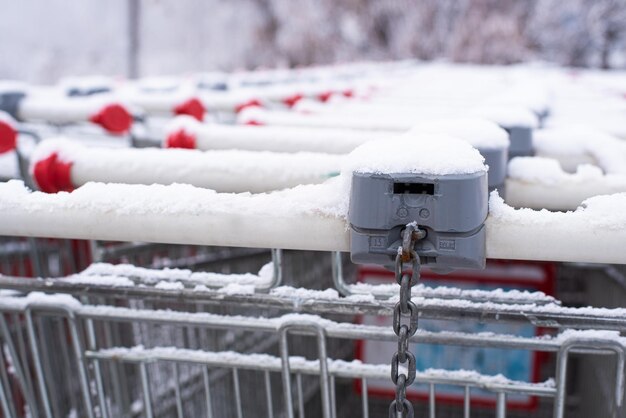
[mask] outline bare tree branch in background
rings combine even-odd
[[[592,37],[599,45],[600,53],[600,67],[607,70],[611,67],[610,60],[610,55],[614,50],[620,41],[626,41],[626,0],[601,0],[595,2],[590,9],[587,22],[589,26]]]
[[[29,0],[7,1],[3,9],[5,19],[0,27],[0,38],[8,40],[0,44],[0,77],[49,82],[63,74],[90,74],[133,75],[141,70],[141,75],[171,74],[179,72],[286,66],[292,67],[359,60],[382,60],[412,58],[425,60],[440,59],[483,64],[506,64],[531,60],[544,60],[572,66],[609,68],[626,66],[626,0],[216,0],[128,0],[115,2],[58,0]],[[141,34],[141,50],[136,63],[131,63],[135,42],[132,33]],[[142,5],[134,19],[132,3]],[[33,30],[23,31],[23,22],[28,22]]]

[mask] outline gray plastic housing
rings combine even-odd
[[[485,164],[488,165],[488,183],[489,191],[496,189],[503,190],[507,172],[508,154],[508,148],[476,148],[485,159]]]
[[[112,91],[110,87],[106,86],[96,86],[86,87],[74,86],[66,88],[66,95],[69,97],[86,97],[101,94],[109,93]]]
[[[401,244],[401,232],[408,223],[414,222],[428,233],[425,238],[417,242],[415,249],[420,257],[422,264],[443,271],[461,268],[485,268],[485,231],[484,224],[488,211],[488,189],[486,172],[471,174],[436,176],[400,173],[390,174],[353,173],[350,201],[349,218],[351,233],[351,260],[359,264],[375,264],[391,267],[394,263],[397,249]]]
[[[0,110],[1,110],[11,115],[14,119],[19,120],[19,104],[24,97],[25,97],[25,93],[16,91],[7,91],[3,92],[0,92]]]
[[[509,159],[520,156],[530,156],[534,155],[532,136],[532,128],[525,126],[513,126],[504,128],[509,134],[510,143],[509,154]]]

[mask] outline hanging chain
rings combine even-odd
[[[412,403],[406,399],[406,388],[414,382],[416,373],[416,360],[414,354],[409,351],[409,339],[416,333],[418,325],[418,308],[411,300],[411,291],[413,286],[417,284],[420,276],[420,260],[414,248],[416,241],[425,238],[425,231],[418,229],[415,222],[407,225],[402,234],[402,246],[398,250],[395,261],[395,278],[400,287],[400,301],[394,306],[393,321],[393,329],[398,338],[398,347],[392,358],[391,365],[391,378],[396,387],[396,396],[389,408],[389,418],[412,418],[414,414]],[[411,263],[411,275],[403,274],[403,267],[405,263]],[[407,363],[407,374],[399,372],[402,363]]]

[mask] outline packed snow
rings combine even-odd
[[[44,140],[36,148],[31,158],[31,172],[37,162],[48,158],[51,154],[56,153],[60,161],[72,163],[71,173],[72,181],[76,187],[90,181],[112,183],[141,184],[171,184],[175,183],[188,184],[211,189],[222,192],[242,192],[247,191],[255,193],[292,187],[302,184],[319,183],[338,174],[343,159],[337,155],[301,152],[292,154],[235,150],[220,150],[206,151],[179,149],[156,149],[152,148],[136,149],[125,149],[86,147],[75,141],[61,138]]]
[[[497,221],[521,224],[533,229],[537,229],[552,224],[560,224],[579,229],[582,235],[595,230],[624,231],[626,228],[626,193],[596,196],[590,198],[584,201],[579,208],[574,211],[562,212],[551,212],[547,210],[535,210],[526,208],[516,209],[506,204],[496,191],[490,194],[489,209],[489,217]]]
[[[516,157],[509,162],[508,167],[508,178],[531,182],[559,186],[563,186],[567,183],[580,184],[593,181],[602,181],[615,187],[622,186],[626,192],[626,176],[624,173],[616,174],[605,174],[602,169],[594,165],[588,164],[584,164],[578,165],[574,173],[565,172],[558,161],[554,159],[542,157]]]

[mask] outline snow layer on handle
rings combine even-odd
[[[0,211],[18,207],[33,214],[43,210],[49,212],[68,209],[110,214],[179,215],[189,215],[200,216],[207,213],[230,213],[235,209],[243,216],[263,216],[271,213],[289,215],[293,212],[312,212],[332,217],[344,215],[345,211],[339,206],[340,194],[335,183],[333,178],[323,185],[305,185],[282,191],[256,194],[246,193],[218,193],[213,190],[199,188],[184,184],[160,185],[140,185],[89,183],[69,193],[60,193],[52,195],[39,192],[31,192],[22,181],[14,180],[0,184]]]
[[[395,113],[382,115],[378,112],[370,112],[358,114],[346,114],[326,112],[322,114],[306,114],[290,112],[276,111],[256,108],[244,111],[238,119],[240,123],[258,122],[262,124],[288,126],[305,126],[309,129],[320,130],[320,135],[324,135],[324,130],[332,129],[337,130],[353,130],[369,136],[376,135],[381,138],[409,131],[447,135],[465,140],[475,147],[485,149],[500,149],[509,147],[508,133],[494,122],[484,117],[439,117],[432,118],[416,113],[405,114],[401,117]]]
[[[19,178],[19,170],[15,151],[9,151],[11,152],[0,153],[0,179],[4,179]]]
[[[574,171],[578,163],[591,162],[597,164],[608,173],[626,173],[626,144],[618,138],[598,130],[583,126],[572,126],[565,128],[554,128],[538,130],[534,132],[533,144],[537,155],[557,158],[565,162],[570,161],[564,168],[568,171]]]
[[[89,183],[69,193],[48,194],[29,191],[20,180],[0,184],[0,214],[4,217],[0,227],[0,235],[41,236],[86,239],[180,243],[190,244],[342,251],[348,250],[347,218],[352,173],[356,171],[395,173],[400,172],[438,175],[486,172],[482,156],[466,142],[445,136],[416,134],[411,132],[396,139],[364,144],[348,156],[340,176],[317,185],[303,185],[277,192],[256,194],[244,193],[220,193],[187,185],[175,184],[168,186]]]
[[[578,165],[575,173],[567,173],[561,167],[559,161],[541,157],[518,157],[510,161],[508,169],[509,175],[506,181],[506,200],[508,204],[517,207],[544,208],[552,210],[574,210],[585,200],[594,196],[626,192],[626,174],[604,174],[599,167],[587,164]]]
[[[172,133],[181,130],[191,134],[195,134],[203,125],[200,121],[188,115],[178,115],[169,122],[166,129],[166,133]]]
[[[174,269],[166,268],[162,270],[142,268],[127,264],[114,265],[105,263],[94,263],[80,273],[72,276],[68,279],[82,280],[82,282],[97,284],[108,284],[108,277],[124,277],[130,282],[130,286],[134,286],[136,281],[140,284],[151,285],[162,282],[175,282],[190,286],[197,285],[216,287],[225,286],[231,284],[264,286],[272,282],[273,265],[271,262],[264,265],[257,274],[246,273],[242,274],[225,274],[209,272],[194,272],[184,269]]]
[[[71,177],[73,186],[79,186],[90,181],[112,183],[145,184],[165,184],[182,183],[216,190],[222,192],[262,192],[287,188],[303,184],[321,183],[328,178],[338,174],[343,160],[343,156],[317,153],[281,153],[234,150],[219,150],[205,151],[181,149],[154,149],[150,148],[136,149],[90,148],[64,139],[54,139],[41,142],[34,153],[31,166],[55,153],[61,161],[72,163]]]
[[[490,212],[486,222],[487,242],[486,252],[488,258],[558,261],[574,261],[578,262],[626,264],[626,255],[623,250],[626,246],[626,193],[596,196],[586,200],[575,211],[561,212],[551,212],[547,210],[515,209],[505,203],[496,192],[492,192],[490,200]]]
[[[542,157],[516,157],[511,160],[508,165],[508,177],[514,179],[532,183],[536,183],[550,185],[560,185],[564,183],[576,183],[581,184],[590,181],[596,181],[605,178],[626,181],[626,176],[605,176],[601,169],[595,166],[588,164],[579,165],[575,173],[568,173],[563,170],[559,162],[555,159]]]
[[[168,125],[167,137],[176,135],[182,132],[186,135],[193,137],[197,148],[205,150],[214,149],[234,149],[283,152],[295,152],[306,151],[339,154],[346,154],[365,142],[388,136],[387,132],[370,132],[348,129],[314,129],[303,127],[234,125],[213,123],[207,124],[200,124],[183,117],[177,117]]]
[[[586,231],[590,232],[597,228],[603,230],[624,231],[624,239],[626,243],[626,193],[621,193],[609,195],[594,196],[582,202],[581,206],[574,211],[562,212],[551,212],[546,210],[516,209],[506,204],[495,190],[490,194],[489,209],[489,215],[491,219],[506,223],[520,223],[534,229],[541,226],[561,223],[569,228],[579,228],[582,240]]]
[[[0,235],[39,236],[65,238],[155,242],[181,244],[333,251],[346,251],[349,246],[346,221],[347,199],[337,179],[331,179],[325,183],[317,185],[304,185],[278,192],[257,194],[243,193],[220,193],[187,185],[136,185],[89,183],[69,193],[48,194],[29,191],[20,180],[0,184]]]
[[[76,160],[76,156],[80,154],[82,150],[86,150],[89,149],[79,143],[63,137],[57,137],[44,140],[37,144],[30,156],[31,167],[39,161],[44,160],[53,154],[56,154],[58,159],[62,162],[67,163],[72,163]]]
[[[509,148],[510,143],[508,133],[495,123],[489,120],[481,118],[451,118],[449,119],[437,119],[420,121],[416,121],[414,130],[418,131],[449,135],[466,141],[476,148],[481,149],[498,149]]]
[[[504,127],[518,127],[537,128],[539,125],[539,121],[537,116],[532,111],[525,107],[517,106],[482,106],[475,109],[470,112],[471,115],[486,118]]]
[[[381,142],[376,141],[363,144],[350,153],[342,169],[342,175],[350,180],[352,172],[371,173],[412,173],[428,175],[439,175],[468,174],[487,171],[483,158],[478,151],[465,141],[444,135],[423,133],[418,127],[400,136]]]

